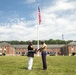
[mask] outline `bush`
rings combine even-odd
[[[74,52],[72,52],[72,56],[74,56],[76,53]]]
[[[1,54],[4,56],[7,54],[3,53]]]
[[[55,54],[50,54],[50,56],[55,56]]]

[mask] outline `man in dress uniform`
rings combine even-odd
[[[47,70],[46,58],[46,54],[47,46],[45,43],[45,41],[42,41],[41,43],[42,45],[40,49],[39,49],[41,52],[42,60],[43,66],[43,70]]]
[[[30,41],[28,47],[28,70],[31,70],[33,65],[33,60],[35,51],[34,50],[33,46],[32,45],[32,41]]]

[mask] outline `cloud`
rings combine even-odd
[[[9,23],[7,24],[6,22],[4,26],[0,25],[0,38],[1,40],[31,40],[32,39],[33,40],[33,35],[35,40],[36,39],[36,33],[37,33],[37,26],[33,26],[33,27],[31,26],[31,27],[29,26],[27,27],[28,24],[30,24],[30,21],[26,22],[26,20],[23,19],[17,19],[17,18],[16,19],[18,20],[14,22],[14,20],[11,19],[11,23]],[[32,25],[33,21],[31,22]],[[6,36],[6,37],[5,37]],[[5,38],[4,37],[5,37]]]
[[[36,2],[36,0],[26,0],[26,4],[27,3],[31,4]]]
[[[72,0],[71,1],[67,0],[55,0],[52,5],[50,5],[42,7],[41,12],[41,17],[42,21],[41,25],[38,25],[37,15],[37,11],[36,11],[33,13],[31,13],[33,18],[35,19],[27,20],[24,18],[17,18],[11,19],[10,17],[10,22],[8,23],[3,23],[3,25],[0,25],[0,40],[37,40],[37,26],[39,26],[39,38],[40,40],[53,39],[62,39],[62,34],[64,35],[64,39],[67,40],[75,40],[76,38],[76,16],[75,18],[76,14],[76,1]],[[36,2],[36,0],[26,0],[30,3]]]
[[[71,36],[69,36],[72,38],[69,38],[68,34],[69,35],[72,35],[73,33],[76,34],[74,31],[76,30],[76,23],[75,19],[76,21],[75,15],[76,17],[76,7],[75,6],[76,2],[71,1],[73,2],[70,1],[69,3],[68,0],[62,0],[64,1],[59,0],[55,0],[57,1],[51,6],[51,5],[42,10],[42,15],[41,13],[42,17],[42,19],[43,23],[42,21],[43,28],[41,29],[45,29],[44,35],[45,34],[47,34],[47,36],[45,37],[50,38],[57,39],[61,39],[62,36],[60,35],[65,34],[66,35],[65,38],[66,40],[71,39],[75,40],[75,38],[73,38],[75,36],[74,34],[73,37]],[[72,33],[70,32],[73,31]],[[46,30],[47,29],[49,30]]]

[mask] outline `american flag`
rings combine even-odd
[[[38,14],[39,26],[41,22],[41,19],[40,8],[38,6]]]

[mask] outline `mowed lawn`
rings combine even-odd
[[[76,75],[76,56],[47,56],[47,63],[48,69],[46,70],[42,70],[42,60],[40,56],[39,57],[37,56],[34,57],[34,61],[33,68],[31,71],[28,71],[27,68],[28,57],[26,56],[0,56],[0,75]]]

